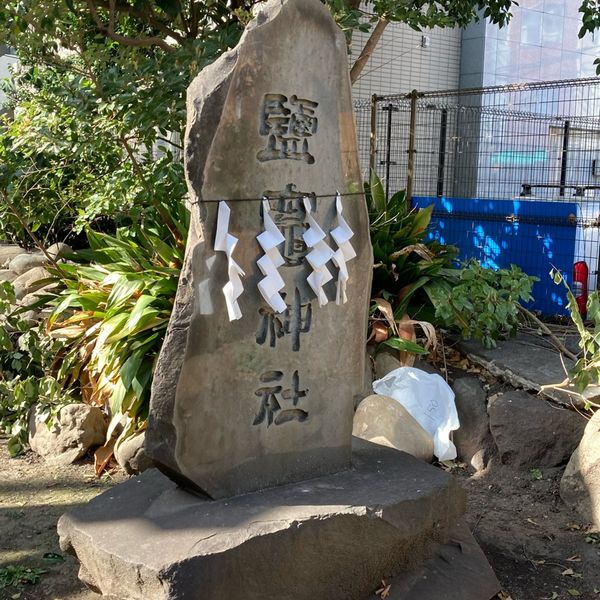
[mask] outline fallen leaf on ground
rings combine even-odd
[[[113,456],[116,439],[112,438],[102,446],[97,449],[94,453],[95,473],[98,478],[102,473],[108,466],[110,461]]]
[[[581,529],[581,525],[574,522],[569,522],[571,523],[567,523],[566,527],[571,530],[579,530]]]
[[[580,556],[578,555],[574,555],[566,559],[566,561],[573,562],[579,562],[582,560]]]
[[[582,595],[580,591],[574,588],[570,588],[566,590],[568,594],[574,597],[577,597]]]
[[[382,580],[381,585],[382,587],[377,590],[376,590],[375,594],[384,600],[389,597],[391,586],[391,584],[386,584],[385,580]]]

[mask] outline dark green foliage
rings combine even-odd
[[[189,216],[183,204],[176,203],[168,208],[170,220],[179,227],[174,234],[164,223],[117,231],[115,236],[88,231],[90,250],[78,253],[79,263],[60,265],[61,277],[66,288],[57,299],[57,305],[48,322],[51,336],[61,340],[65,349],[55,364],[54,376],[66,386],[76,385],[82,399],[87,403],[105,406],[112,419],[108,436],[125,420],[124,437],[143,428],[147,417],[152,374],[170,317],[182,264]]]
[[[484,268],[475,260],[471,260],[453,272],[446,272],[447,285],[429,288],[429,294],[436,310],[435,315],[437,322],[447,327],[457,329],[464,339],[474,338],[479,340],[487,347],[494,347],[499,336],[515,334],[519,320],[518,303],[530,301],[532,287],[537,278],[527,275],[514,265],[507,269],[492,270]]]
[[[14,456],[19,454],[27,447],[28,423],[29,411],[37,404],[37,411],[40,418],[47,420],[64,404],[73,400],[68,390],[50,374],[55,357],[60,352],[62,344],[46,335],[43,325],[32,326],[22,318],[23,311],[15,308],[14,291],[10,283],[2,282],[0,286],[0,430],[9,435],[8,446],[9,453]],[[39,304],[48,301],[47,297],[40,299]]]
[[[47,570],[39,568],[28,567],[17,565],[8,565],[4,567],[0,567],[0,589],[19,586],[26,584],[37,584],[39,581],[42,575],[48,572]],[[14,598],[19,598],[17,594]]]
[[[435,241],[425,241],[426,236],[432,213],[433,205],[423,209],[414,209],[409,206],[404,191],[399,191],[387,200],[382,183],[376,174],[372,174],[370,184],[366,186],[367,200],[369,208],[371,240],[374,254],[373,297],[381,296],[392,302],[397,320],[407,313],[412,317],[429,320],[432,315],[431,306],[426,290],[442,281],[445,271],[451,267],[457,251],[454,247],[442,245]]]

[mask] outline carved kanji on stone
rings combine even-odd
[[[316,109],[319,103],[312,100],[299,98],[295,95],[288,97],[282,94],[269,93],[264,96],[260,121],[260,135],[267,137],[266,147],[257,154],[258,160],[262,162],[283,159],[302,160],[309,164],[314,164],[315,158],[309,151],[309,140],[318,130],[318,119],[316,115]]]

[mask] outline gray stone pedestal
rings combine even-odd
[[[424,600],[431,597],[488,600],[499,590],[496,578],[468,532],[461,528],[465,494],[451,476],[404,453],[360,441],[355,447],[352,470],[222,500],[207,500],[185,492],[154,469],[99,496],[83,508],[63,516],[58,525],[62,549],[74,553],[81,562],[80,578],[106,597],[115,599],[174,600],[366,600],[377,588],[382,580],[396,574],[392,590],[402,590],[402,600]],[[423,584],[435,590],[436,579],[444,585],[453,580],[443,573],[445,563],[454,573],[460,564],[464,576],[456,583],[461,595],[447,596],[445,588],[437,588],[438,596],[423,595]],[[425,563],[434,567],[423,571]]]

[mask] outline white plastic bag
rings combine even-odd
[[[414,367],[401,367],[392,371],[382,378],[373,382],[373,390],[378,394],[388,396],[399,402],[415,419],[422,427],[432,435],[434,443],[434,453],[440,461],[451,460],[457,457],[456,448],[450,439],[450,432],[459,428],[459,421],[454,400],[454,393],[442,377],[436,374],[430,374]]]

